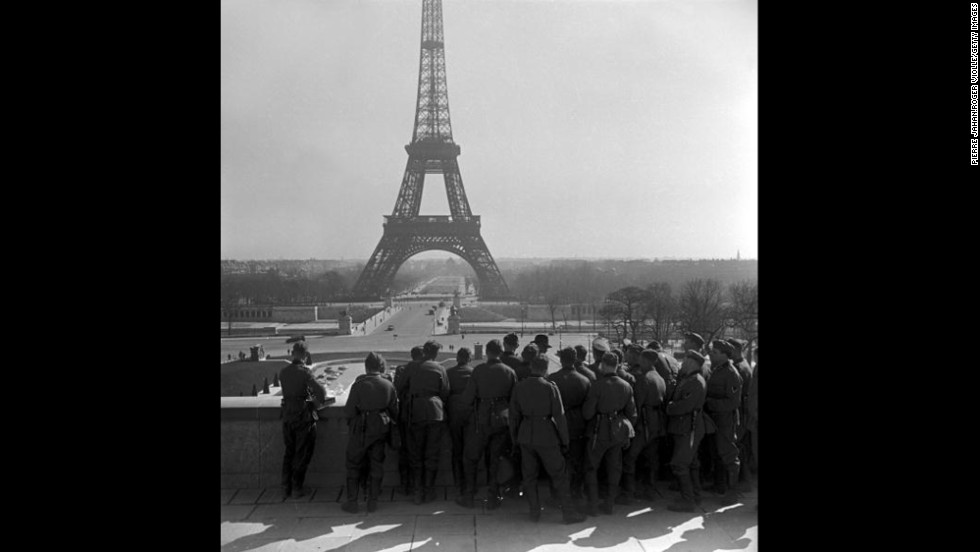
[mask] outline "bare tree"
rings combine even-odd
[[[645,305],[645,318],[649,320],[647,324],[653,334],[653,338],[666,345],[677,323],[678,309],[678,302],[672,291],[671,285],[667,282],[659,282],[646,287],[647,299]]]
[[[622,304],[615,302],[604,302],[597,312],[600,319],[610,330],[615,331],[616,341],[621,341],[625,334],[625,327],[622,323]]]
[[[634,341],[637,339],[637,333],[644,321],[645,315],[645,304],[647,300],[647,291],[633,285],[616,290],[608,295],[607,300],[611,304],[619,304],[619,320]]]
[[[758,282],[754,280],[738,282],[730,285],[728,291],[730,302],[730,306],[728,310],[728,324],[740,332],[742,338],[748,340],[750,346],[758,335]]]
[[[679,302],[679,315],[678,319],[683,330],[697,333],[710,342],[726,325],[726,310],[724,306],[724,296],[720,282],[714,279],[700,279],[688,280],[681,290]]]

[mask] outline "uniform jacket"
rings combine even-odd
[[[570,439],[582,438],[585,434],[585,419],[581,410],[592,384],[590,380],[580,373],[573,367],[564,367],[557,372],[550,374],[547,379],[555,383],[559,390],[563,405]]]
[[[400,420],[407,421],[410,411],[407,407],[409,403],[408,398],[408,388],[405,381],[408,372],[416,367],[421,362],[417,361],[410,361],[409,363],[396,367],[393,382],[395,386],[400,405]]]
[[[749,390],[746,407],[747,421],[747,426],[750,431],[757,432],[758,388],[758,364],[756,364],[753,371],[751,380],[749,384]]]
[[[666,421],[663,415],[663,404],[667,397],[665,380],[655,371],[651,369],[637,378],[637,383],[634,389],[634,398],[639,420],[639,425],[649,438],[659,437],[666,433]]]
[[[521,357],[515,354],[514,352],[505,351],[500,354],[499,360],[505,364],[510,367],[516,372],[517,368],[521,365],[522,361]]]
[[[470,405],[464,403],[462,396],[474,369],[470,364],[464,365],[457,365],[446,370],[450,386],[450,395],[448,403],[448,418],[451,427],[460,427],[466,424],[470,417]]]
[[[483,428],[500,429],[507,426],[508,412],[511,395],[514,386],[518,380],[514,370],[499,360],[499,358],[479,365],[474,369],[460,398],[460,403],[471,412],[475,412],[475,422]]]
[[[407,393],[407,406],[410,410],[408,416],[411,424],[445,420],[444,407],[450,396],[450,385],[445,369],[439,364],[431,360],[427,360],[417,365],[408,364],[405,370],[404,376],[400,382],[396,382],[396,390]]]
[[[665,383],[668,395],[672,394],[673,390],[676,386],[679,375],[680,367],[679,363],[670,355],[663,353],[658,353],[660,362],[654,363],[654,367]]]
[[[357,378],[350,388],[348,398],[344,408],[352,437],[360,438],[364,441],[371,442],[377,438],[386,436],[392,420],[397,420],[399,405],[394,385],[387,379],[378,374],[363,374]]]
[[[600,442],[624,442],[628,439],[631,428],[635,425],[637,417],[632,387],[617,374],[603,374],[590,388],[585,402],[583,406],[583,415],[587,422],[586,433]],[[628,420],[629,426],[623,423]]]
[[[704,423],[701,411],[705,402],[707,385],[702,375],[698,371],[685,375],[681,376],[665,409],[668,416],[667,432],[671,434],[689,434],[693,429],[704,432]],[[696,412],[696,416],[691,414]]]
[[[282,369],[279,374],[280,383],[282,391],[281,416],[284,423],[314,421],[318,419],[314,405],[307,400],[312,396],[321,402],[326,399],[325,390],[314,378],[310,369],[301,361],[295,361]]]
[[[707,382],[707,388],[706,409],[713,414],[726,414],[738,411],[741,403],[742,387],[742,379],[735,367],[729,361],[719,366],[713,367],[711,375]]]
[[[584,376],[591,382],[595,382],[597,378],[596,373],[587,365],[581,361],[577,361],[573,364],[576,371]]]
[[[510,427],[512,437],[517,444],[535,446],[568,446],[569,435],[560,393],[557,385],[540,375],[532,375],[515,385],[510,404]]]

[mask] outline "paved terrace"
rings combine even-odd
[[[636,502],[634,506],[616,506],[612,516],[601,515],[573,525],[563,525],[558,509],[546,505],[539,523],[528,521],[526,502],[522,499],[506,499],[500,509],[489,511],[479,505],[473,509],[462,508],[453,502],[454,490],[440,486],[437,501],[417,506],[390,486],[384,487],[377,512],[367,514],[362,500],[360,514],[347,514],[340,509],[343,489],[339,486],[320,487],[306,497],[284,500],[278,488],[221,490],[221,552],[263,551],[362,551],[405,552],[411,550],[459,552],[548,552],[583,550],[646,552],[659,551],[682,552],[706,552],[718,550],[756,551],[758,545],[757,492],[745,493],[739,504],[722,508],[716,495],[706,492],[700,513],[676,513],[665,508],[677,493],[669,490],[666,481],[657,487],[662,497],[652,502]],[[539,489],[543,500],[550,495],[543,483]]]

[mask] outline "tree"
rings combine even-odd
[[[263,393],[268,394],[270,393],[269,386],[268,378],[265,378],[264,381],[263,389]]]
[[[624,333],[628,330],[630,337],[635,342],[637,338],[637,333],[644,321],[645,317],[645,304],[648,300],[648,296],[647,291],[635,286],[629,286],[615,291],[608,295],[607,299],[610,303],[619,305],[618,316],[619,320],[624,328]]]
[[[253,387],[251,393],[252,396],[257,396],[258,392],[257,393],[257,388],[255,384],[253,384]]]
[[[273,386],[278,387],[280,387],[280,382],[278,377],[278,373],[275,373],[274,376],[273,382]]]
[[[650,320],[648,324],[654,339],[666,345],[675,328],[678,311],[678,302],[672,291],[671,285],[667,282],[659,282],[649,285],[646,289],[647,298],[645,305],[645,315]]]
[[[758,282],[753,280],[734,283],[729,286],[728,291],[730,302],[728,313],[728,325],[740,331],[741,337],[749,341],[749,348],[758,334]],[[748,357],[749,351],[745,351]]]
[[[713,279],[698,279],[686,281],[681,291],[679,302],[679,315],[678,319],[683,330],[698,333],[709,342],[724,328],[726,321],[726,313],[723,304],[724,298],[720,281]]]
[[[622,322],[622,304],[615,302],[605,302],[598,310],[599,317],[607,326],[610,330],[615,331],[616,341],[621,341],[626,333],[626,327]]]

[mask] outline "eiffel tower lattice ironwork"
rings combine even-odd
[[[444,52],[442,6],[441,0],[423,0],[420,63],[416,116],[412,141],[405,148],[409,157],[397,200],[392,214],[385,217],[383,235],[372,256],[362,272],[354,288],[354,296],[376,298],[388,291],[398,268],[413,255],[430,250],[444,250],[458,255],[471,265],[477,276],[481,299],[504,298],[509,294],[506,284],[480,233],[480,217],[472,214],[465,192],[457,161],[461,148],[453,142],[450,118]],[[419,214],[425,174],[443,174],[451,214],[447,216],[427,216]]]

